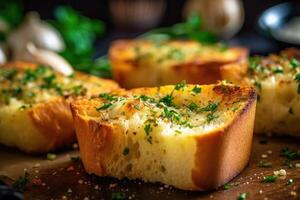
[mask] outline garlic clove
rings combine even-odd
[[[32,42],[36,47],[58,52],[64,50],[65,45],[61,36],[58,31],[51,26],[47,23],[41,20],[37,12],[31,12],[26,15],[25,20],[19,27],[18,29],[10,34],[8,38],[8,44],[12,49],[14,53],[18,53],[24,51],[28,42]]]
[[[5,46],[1,44],[0,47],[0,63],[1,65],[5,63],[6,63],[7,59],[6,50]]]
[[[51,51],[42,49],[38,49],[33,43],[28,43],[26,46],[26,51],[23,52],[23,54],[18,54],[16,58],[14,59],[18,60],[22,60],[42,64],[49,66],[54,69],[54,70],[67,76],[68,76],[74,73],[74,71],[70,64],[62,57],[56,53]]]

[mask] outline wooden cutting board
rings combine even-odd
[[[295,166],[300,160],[295,160],[291,162],[294,167],[284,165],[286,158],[279,155],[282,148],[288,148],[296,150],[300,150],[300,140],[284,138],[274,138],[266,140],[257,136],[254,140],[250,162],[246,169],[237,177],[230,182],[227,191],[223,187],[214,191],[206,192],[190,192],[178,190],[166,185],[158,184],[145,183],[141,181],[118,180],[111,178],[102,178],[86,174],[80,161],[71,161],[70,157],[77,157],[79,153],[75,150],[69,152],[59,153],[57,158],[53,161],[46,160],[46,156],[29,156],[10,149],[2,148],[0,152],[0,174],[8,183],[24,173],[24,167],[29,172],[30,178],[30,182],[26,187],[24,194],[26,199],[82,199],[86,200],[91,199],[156,199],[170,199],[174,200],[189,199],[206,200],[210,199],[221,200],[236,200],[241,193],[247,193],[247,199],[277,200],[286,199],[300,199],[300,168]],[[275,182],[269,183],[261,183],[264,176],[272,175],[274,171],[280,170],[283,169],[287,172],[287,176],[280,176]],[[273,164],[270,168],[257,167],[258,163],[263,160]],[[293,184],[287,184],[289,179],[293,180]]]

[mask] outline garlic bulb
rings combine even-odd
[[[56,53],[52,51],[43,49],[39,49],[32,43],[28,43],[24,52],[23,50],[23,54],[18,54],[18,56],[14,58],[17,60],[20,60],[32,62],[46,65],[52,67],[54,70],[59,72],[67,76],[72,74],[75,71],[73,69],[67,61],[62,57]]]
[[[186,4],[184,10],[184,16],[187,17],[189,13],[195,12],[199,14],[203,19],[204,27],[209,30],[216,33],[219,37],[226,38],[230,38],[239,31],[243,24],[244,20],[244,11],[242,2],[239,0],[189,0]]]
[[[4,45],[2,44],[0,44],[0,64],[4,64],[7,60],[6,49]]]
[[[53,51],[61,51],[66,47],[61,36],[58,31],[51,26],[47,23],[41,20],[38,14],[34,12],[31,12],[26,15],[25,20],[18,29],[11,33],[8,38],[8,45],[12,48],[14,55],[18,54],[22,54],[25,49],[28,42],[32,42],[36,46],[39,48],[45,49]]]

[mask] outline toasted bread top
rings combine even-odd
[[[71,76],[66,77],[54,71],[50,68],[30,63],[18,62],[10,63],[0,68],[0,105],[14,103],[12,102],[17,101],[24,104],[24,108],[29,107],[33,104],[44,102],[50,99],[65,97],[73,97],[81,95],[91,96],[99,93],[99,88],[103,87],[112,88],[116,88],[119,86],[112,81],[102,79],[77,72]]]
[[[294,85],[300,82],[300,51],[296,49],[287,49],[283,51],[278,55],[272,54],[266,57],[256,56],[249,59],[249,66],[247,75],[244,80],[244,82],[249,83],[255,86],[258,90],[259,93],[262,87],[261,83],[264,82],[270,84],[277,82],[282,85],[285,84]]]
[[[170,66],[177,65],[183,63],[195,62],[199,63],[214,62],[220,62],[224,63],[233,62],[245,57],[248,53],[246,49],[237,47],[228,48],[223,45],[219,44],[213,45],[207,45],[199,43],[195,41],[176,40],[164,42],[156,42],[148,40],[121,40],[113,43],[110,49],[109,53],[110,59],[122,59],[129,62],[133,62],[137,63],[136,65],[144,66],[150,63],[160,64],[158,66]]]
[[[201,133],[209,132],[217,127],[222,128],[231,123],[235,116],[250,104],[255,101],[256,97],[254,89],[250,87],[240,87],[222,83],[217,85],[187,85],[183,82],[174,86],[168,86],[153,88],[141,88],[132,90],[128,92],[121,91],[109,94],[105,93],[101,94],[99,98],[80,100],[72,104],[73,110],[83,118],[88,118],[110,125],[120,125],[124,128],[132,131],[136,129],[136,132],[144,132],[148,141],[152,142],[151,132],[157,132],[161,131],[165,134],[176,134],[181,135]]]

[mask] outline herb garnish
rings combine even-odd
[[[26,171],[24,175],[19,177],[12,185],[12,187],[22,192],[23,192],[26,186],[29,182],[29,173],[27,172]]]
[[[292,67],[294,69],[300,66],[300,64],[298,60],[294,58],[293,58],[290,60],[290,64]]]
[[[192,92],[196,94],[201,93],[202,89],[201,87],[195,86],[192,90]]]
[[[237,196],[237,200],[244,200],[248,198],[249,197],[249,193],[240,193],[238,197]]]
[[[263,177],[263,178],[262,182],[265,183],[271,183],[276,181],[278,177],[275,175],[271,175],[269,176]]]
[[[272,163],[264,160],[263,160],[259,161],[260,162],[256,165],[259,167],[266,168],[272,167]]]
[[[150,136],[149,135],[151,131],[151,126],[152,125],[149,124],[145,125],[144,130],[146,134],[146,136]]]
[[[288,185],[292,185],[294,183],[293,179],[288,179],[287,184]]]
[[[107,103],[98,108],[96,108],[97,111],[104,110],[110,108],[113,104],[109,102],[110,103]]]
[[[122,200],[126,198],[125,194],[121,192],[112,192],[112,200]]]
[[[184,80],[180,83],[178,83],[176,84],[174,89],[177,90],[183,89],[182,90],[186,87],[186,81]]]
[[[285,148],[281,150],[280,155],[281,156],[288,158],[289,160],[293,160],[300,159],[300,150],[296,151],[288,148]]]
[[[196,103],[193,102],[189,104],[188,107],[191,111],[196,111],[200,108],[199,107]]]

